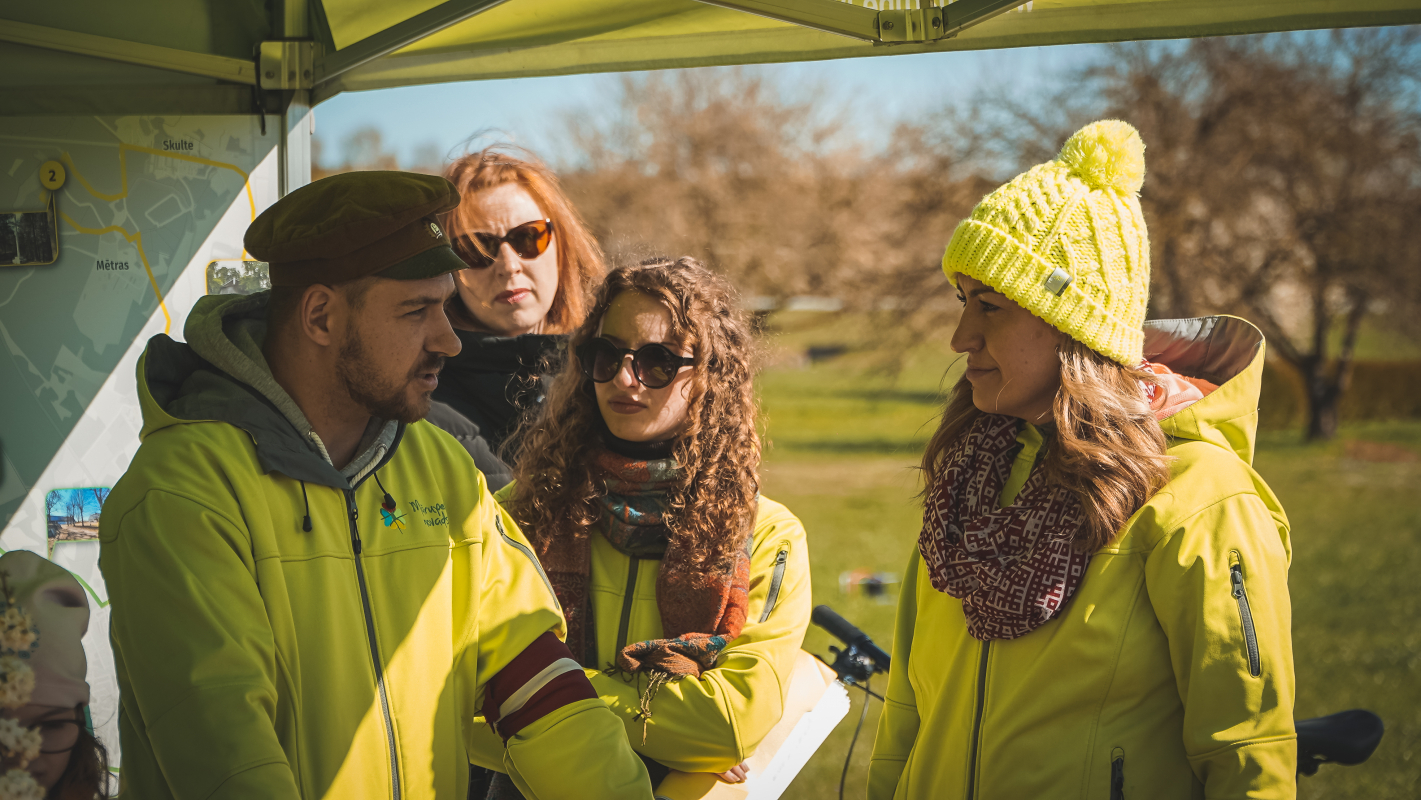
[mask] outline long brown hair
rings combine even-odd
[[[85,723],[84,704],[76,707],[79,730],[77,742],[70,752],[69,761],[57,782],[46,794],[47,800],[91,800],[111,797],[109,790],[111,775],[108,769],[108,751],[89,729]]]
[[[760,441],[756,427],[757,406],[752,388],[754,345],[750,326],[729,283],[688,256],[677,260],[657,259],[612,270],[598,290],[591,313],[570,338],[569,353],[593,337],[614,298],[631,290],[660,301],[670,312],[672,336],[692,350],[694,359],[687,429],[675,440],[672,452],[680,467],[675,485],[668,493],[667,527],[687,544],[694,565],[709,569],[728,568],[750,534],[757,506]],[[583,375],[577,358],[569,356],[549,387],[548,396],[537,417],[521,426],[522,454],[515,468],[516,494],[510,510],[545,560],[555,563],[566,545],[588,535],[599,519],[598,497],[605,489],[591,466],[591,456],[600,445],[597,403],[591,381]]]
[[[460,194],[460,204],[444,216],[443,223],[453,239],[468,234],[477,217],[474,195],[482,190],[515,182],[525,189],[552,222],[558,265],[558,292],[545,318],[543,333],[567,333],[583,321],[592,287],[605,271],[603,251],[563,191],[556,175],[529,151],[509,145],[495,145],[457,159],[446,169],[445,177],[455,184]],[[457,317],[470,322],[475,318],[455,293],[448,308]]]
[[[1055,431],[1049,438],[1042,464],[1048,481],[1071,490],[1081,501],[1087,522],[1073,539],[1077,548],[1091,553],[1109,544],[1133,514],[1167,483],[1170,475],[1165,436],[1141,388],[1141,383],[1159,384],[1153,373],[1119,364],[1071,338],[1058,346],[1061,384],[1051,407]],[[964,378],[954,386],[938,427],[928,445],[921,464],[929,488],[943,475],[947,450],[983,412],[973,405],[971,384]]]

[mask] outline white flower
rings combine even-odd
[[[14,655],[0,656],[0,707],[13,709],[22,707],[30,701],[35,684],[35,676],[30,666]]]
[[[39,755],[43,740],[42,735],[39,730],[23,726],[17,720],[10,718],[0,718],[0,749],[3,749],[5,760],[15,762],[17,767],[24,768]]]
[[[22,651],[29,650],[36,640],[37,636],[33,628],[32,621],[28,614],[11,605],[0,619],[0,647],[14,651]]]
[[[10,769],[4,775],[0,775],[0,800],[44,800],[45,794],[43,789],[26,770],[18,769]]]

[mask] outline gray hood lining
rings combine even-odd
[[[1180,374],[1205,380],[1216,385],[1222,385],[1243,372],[1255,359],[1264,341],[1261,333],[1250,323],[1234,317],[1214,316],[1188,319],[1153,320],[1145,322],[1143,352],[1147,360],[1163,364]]]

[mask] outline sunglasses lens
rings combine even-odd
[[[652,343],[640,349],[634,357],[639,380],[649,388],[663,388],[671,382],[679,368],[678,358],[665,347]]]
[[[551,228],[548,222],[544,220],[534,220],[518,226],[509,231],[504,239],[521,258],[528,259],[536,258],[546,251],[551,239]]]
[[[493,263],[493,258],[491,254],[496,253],[498,245],[497,241],[491,246],[481,241],[486,234],[476,234],[477,240],[466,236],[459,236],[454,243],[455,253],[472,269],[485,269]]]
[[[619,368],[621,363],[619,351],[607,341],[599,338],[591,341],[589,350],[584,360],[584,373],[595,382],[602,383],[612,380]]]

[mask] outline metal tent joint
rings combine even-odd
[[[881,45],[933,42],[954,37],[963,30],[1024,4],[1027,0],[950,0],[940,7],[935,0],[902,3],[917,6],[912,8],[877,9],[841,0],[698,0],[707,4],[732,9]]]
[[[309,90],[314,84],[315,43],[310,41],[290,40],[271,40],[260,42],[257,68],[259,84],[263,90]]]
[[[877,42],[885,44],[915,42],[928,42],[943,38],[943,10],[935,7],[925,9],[881,10],[877,15],[879,34]]]

